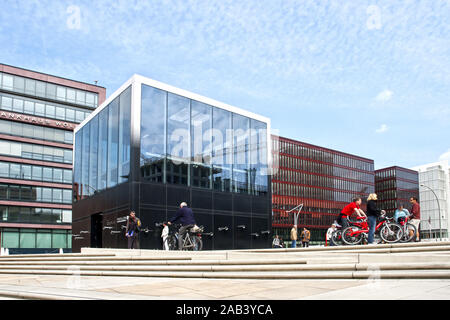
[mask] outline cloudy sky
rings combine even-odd
[[[110,94],[135,73],[269,117],[276,132],[283,136],[373,159],[377,168],[395,165],[409,167],[450,158],[450,0],[400,1],[366,1],[272,0],[242,1],[186,0],[108,1],[0,0],[0,62],[91,83],[97,80]]]

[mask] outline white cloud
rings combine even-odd
[[[378,101],[382,102],[386,102],[390,100],[392,98],[393,94],[393,92],[387,89],[378,94],[375,99]]]
[[[440,154],[439,161],[448,160],[450,161],[450,149],[448,149],[447,152],[446,152],[441,155]]]
[[[378,133],[383,133],[387,131],[388,131],[389,128],[388,127],[386,124],[382,124],[379,128],[375,130],[377,134]]]

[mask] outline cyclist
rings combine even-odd
[[[194,216],[192,209],[188,207],[186,202],[182,202],[174,217],[168,221],[169,226],[170,225],[176,221],[179,221],[181,225],[179,232],[178,244],[179,250],[182,250],[184,238],[189,229],[195,226],[196,224]]]
[[[359,208],[362,202],[362,201],[361,197],[356,197],[351,200],[353,201],[343,208],[338,218],[338,223],[342,226],[342,230],[343,230],[349,226],[348,218],[355,213],[360,217],[367,217],[363,210]]]
[[[397,223],[400,223],[408,217],[410,216],[410,214],[408,210],[401,205],[396,210],[394,214],[394,218]]]

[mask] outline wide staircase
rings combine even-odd
[[[258,279],[404,279],[450,279],[450,242],[421,242],[419,243],[350,246],[301,248],[291,249],[266,249],[189,252],[183,251],[105,249],[83,248],[80,254],[11,255],[0,256],[0,274],[41,275],[57,275],[147,277]]]

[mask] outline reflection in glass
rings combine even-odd
[[[212,153],[213,175],[213,185],[215,190],[222,191],[231,191],[231,178],[232,152],[231,148],[232,144],[231,117],[231,113],[225,110],[217,108],[213,108],[213,119],[212,142]]]
[[[211,126],[212,128],[212,107],[208,105],[192,100],[191,113],[191,185],[195,187],[206,188],[211,188],[212,168],[212,151],[211,147],[212,133]]]
[[[188,185],[188,178],[189,149],[190,105],[190,100],[184,97],[169,93],[168,96],[168,108],[167,153],[167,166],[166,179],[167,183]]]
[[[120,104],[119,102],[120,109],[119,116],[120,114],[119,127],[119,183],[127,181],[130,173],[130,154],[131,132],[131,87],[128,87],[120,96]]]
[[[108,107],[109,116],[108,123],[108,162],[107,187],[109,188],[117,185],[118,181],[118,135],[119,131],[118,129],[119,121],[119,117],[118,113],[119,109],[119,98],[117,98],[111,102]]]
[[[141,117],[141,148],[140,161],[141,175],[145,180],[157,182],[163,182],[165,149],[166,118],[167,92],[160,90],[142,84]]]

